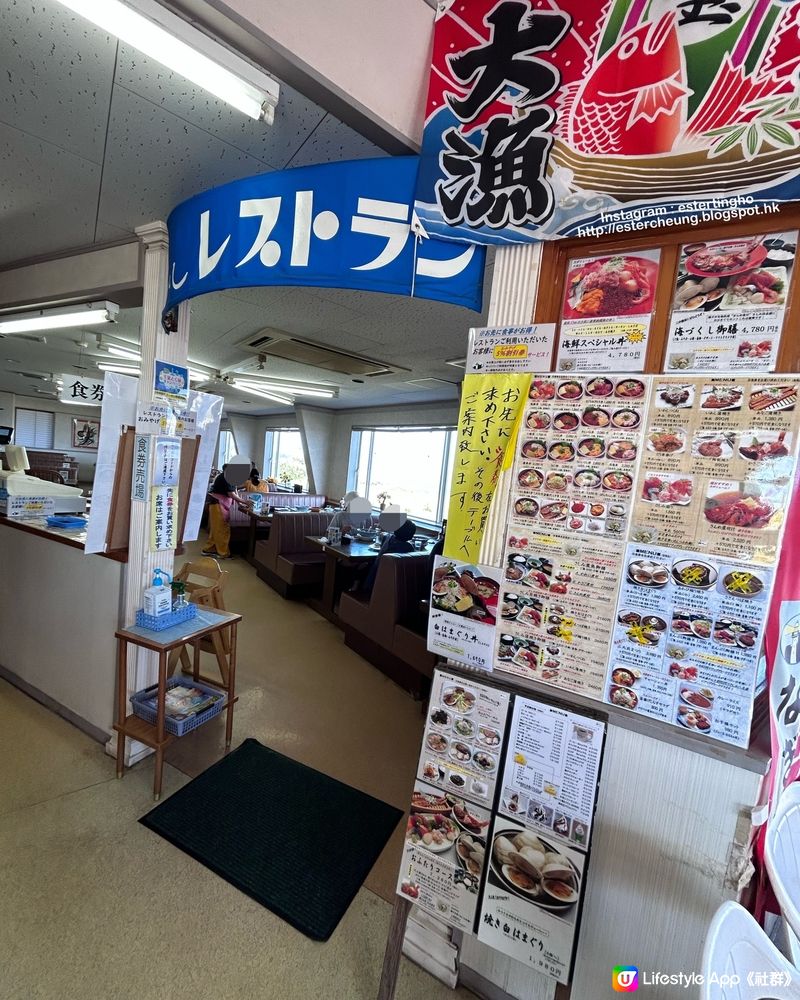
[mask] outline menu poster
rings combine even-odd
[[[711,380],[695,377],[654,379],[636,495],[631,540],[699,551],[705,554],[772,564],[776,559],[779,534],[789,499],[798,441],[797,376],[781,376],[762,378],[728,377]]]
[[[412,900],[415,904],[452,927],[473,933],[486,849],[486,839],[491,817],[490,811],[466,803],[463,799],[420,782],[413,791],[397,888],[397,892]]]
[[[602,256],[576,259],[569,262],[565,285],[565,295],[562,310],[557,367],[559,371],[596,371],[611,372],[643,370],[658,278],[660,250],[638,251],[636,255]]]
[[[470,332],[470,344],[466,365],[466,373],[497,372],[546,372],[550,370],[555,334],[555,324],[537,324],[529,326],[519,326],[472,328]]]
[[[567,983],[570,976],[586,867],[586,853],[560,843],[554,836],[535,833],[518,822],[495,815],[487,860],[487,871],[478,924],[478,939],[491,947],[562,983]]]
[[[798,233],[792,232],[682,245],[669,329],[665,370],[695,372],[774,371],[795,257]]]
[[[772,568],[717,558],[693,552],[633,544],[628,546],[624,580],[620,593],[605,698],[608,703],[735,745],[747,746],[757,669],[773,575]]]
[[[647,385],[643,379],[626,377],[580,376],[568,378],[533,378],[517,441],[509,517],[510,529],[533,530],[572,539],[585,535],[624,538],[630,511],[637,460],[646,411]]]
[[[430,651],[486,671],[492,671],[501,571],[493,567],[465,565],[437,556],[434,562],[427,644]]]
[[[621,569],[623,545],[600,538],[576,536],[572,541],[530,532],[518,533],[516,528],[507,535],[495,669],[600,699],[602,695],[605,667],[613,627],[615,604]]]
[[[499,811],[548,836],[586,850],[589,844],[605,730],[604,722],[550,705],[516,696],[506,754]]]
[[[493,801],[499,770],[510,694],[494,688],[472,682],[436,669],[433,677],[429,707],[418,770],[419,779],[446,791],[490,808]]]

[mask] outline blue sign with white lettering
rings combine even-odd
[[[485,250],[477,246],[415,236],[411,231],[413,197],[418,165],[418,157],[389,157],[327,164],[279,171],[243,179],[202,193],[179,205],[169,216],[170,262],[169,289],[165,314],[180,302],[205,293],[237,287],[292,285],[350,288],[440,300],[480,311]]]

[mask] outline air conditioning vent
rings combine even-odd
[[[457,384],[446,380],[434,377],[424,377],[412,380],[407,380],[405,384],[414,386],[422,389],[437,388],[441,386],[446,386],[452,389],[457,389]]]
[[[334,350],[319,344],[294,338],[276,331],[264,330],[234,345],[247,353],[280,358],[316,368],[351,376],[372,377],[391,374],[405,370],[370,359]]]

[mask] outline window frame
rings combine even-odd
[[[309,473],[300,429],[296,427],[280,427],[268,428],[265,433],[264,443],[262,477],[271,478],[278,482],[278,467],[280,451],[280,434],[285,433],[297,434],[300,440],[301,448],[303,452],[304,478],[303,486],[306,492],[309,488]]]
[[[236,454],[236,442],[234,433],[232,429],[221,429],[219,433],[216,452],[217,468],[220,469]],[[227,442],[227,438],[223,439],[223,435],[229,435],[231,447],[230,453],[225,447],[225,452],[223,455],[223,440]]]
[[[384,426],[352,426],[351,433],[347,486],[348,491],[364,489],[364,495],[369,496],[373,453],[376,433],[413,433],[442,431],[445,435],[442,451],[442,461],[439,476],[439,486],[436,501],[436,519],[426,518],[411,511],[406,512],[417,524],[424,527],[439,528],[446,517],[450,490],[450,477],[447,472],[452,470],[451,462],[455,458],[457,430],[456,425],[444,424],[436,425]],[[371,435],[367,452],[365,475],[361,476],[361,456],[364,435]],[[363,487],[358,486],[360,482],[365,483]]]
[[[39,410],[29,407],[15,407],[14,426],[14,443],[33,450],[39,450],[50,451],[55,449],[55,412],[47,410]],[[33,414],[33,443],[24,442],[19,440],[19,413]],[[39,444],[40,422],[47,425],[44,429],[49,443]]]

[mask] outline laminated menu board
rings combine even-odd
[[[412,796],[397,887],[397,892],[450,926],[472,933],[478,905],[480,884],[484,866],[487,833],[491,818],[489,810],[480,808],[449,792],[418,782]]]
[[[601,698],[608,647],[613,628],[615,601],[621,571],[623,544],[592,537],[577,536],[571,540],[531,532],[519,533],[515,529],[508,534],[505,558],[505,579],[502,586],[495,669],[596,698]]]
[[[567,271],[560,329],[557,367],[560,372],[571,371],[582,372],[591,371],[614,372],[643,370],[658,278],[660,250],[640,250],[634,255],[599,256],[570,260]]]
[[[463,797],[471,802],[488,806],[492,803],[499,772],[509,699],[508,693],[436,669],[433,678],[427,718],[418,768],[418,778],[449,793]]]
[[[487,671],[492,671],[500,587],[500,571],[493,567],[465,564],[438,556],[435,557],[431,588],[427,643],[429,650],[443,657],[459,661],[473,667]]]
[[[632,543],[628,546],[624,576],[619,597],[605,693],[606,702],[740,747],[748,744],[760,648],[774,573],[768,566],[722,559],[702,553]]]
[[[682,247],[670,321],[665,364],[665,371],[705,372],[774,371],[795,258],[798,232],[792,232],[687,244]]]
[[[501,798],[492,828],[477,935],[483,942],[564,984],[569,981],[585,884],[587,860],[605,730],[604,723],[554,706],[516,697],[504,766]]]
[[[656,377],[653,385],[633,510],[631,540],[681,549],[692,549],[705,555],[770,564],[776,561],[779,533],[790,497],[798,434],[797,376],[777,376],[757,378]]]
[[[582,376],[533,378],[516,445],[503,567],[504,584],[495,668],[598,698],[602,696],[603,676],[627,527],[630,520],[635,474],[647,408],[648,384],[643,377]]]

